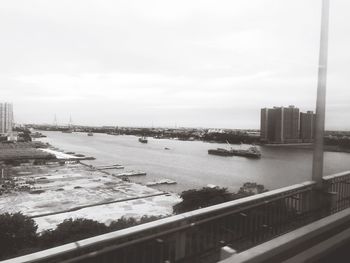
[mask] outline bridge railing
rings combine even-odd
[[[312,189],[315,182],[306,182],[291,186],[244,198],[174,216],[134,227],[94,237],[7,261],[8,263],[25,262],[111,262],[117,260],[122,263],[127,262],[147,263],[154,262],[199,262],[204,258],[211,258],[213,262],[219,260],[220,247],[230,245],[239,251],[249,248],[266,241],[276,236],[297,228],[308,223],[313,220],[312,199]]]
[[[346,171],[346,172],[339,173],[323,177],[323,179],[325,191],[327,193],[331,196],[332,201],[330,213],[335,213],[350,207],[350,171]]]
[[[9,263],[50,262],[112,262],[116,260],[121,263],[132,262],[142,263],[159,262],[199,262],[204,258],[208,259],[213,262],[219,260],[220,248],[224,246],[230,246],[239,252],[248,249],[282,234],[298,228],[322,217],[350,207],[350,172],[345,172],[324,177],[324,193],[333,200],[315,208],[314,201],[314,182],[307,182],[240,199],[174,216],[122,230],[113,232],[68,244],[21,257],[5,261]]]

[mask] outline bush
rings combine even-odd
[[[113,231],[115,231],[156,220],[162,218],[155,216],[143,216],[139,221],[134,218],[121,218],[116,221],[113,221],[109,227],[102,223],[93,220],[80,218],[76,219],[67,219],[58,225],[56,229],[44,231],[39,236],[36,232],[38,228],[33,219],[23,215],[21,213],[11,214],[7,213],[5,214],[0,214],[0,260],[6,258],[18,256],[24,254],[36,252],[36,251],[53,247],[80,240],[102,234]]]
[[[199,190],[193,189],[182,192],[181,197],[183,201],[173,206],[173,211],[177,214],[186,212],[201,208],[210,206],[249,196],[256,194],[262,193],[268,191],[264,186],[260,184],[247,182],[241,187],[237,193],[231,193],[227,191],[227,188],[223,188],[217,187],[213,188],[205,187]]]
[[[127,218],[123,217],[119,219],[116,221],[112,221],[112,222],[109,226],[109,231],[115,231],[142,224],[154,221],[163,218],[160,216],[144,216],[139,220],[134,219],[136,218]]]
[[[109,226],[109,230],[111,231],[115,231],[130,227],[134,226],[138,224],[137,220],[134,218],[128,218],[122,217],[116,221],[112,221],[112,222]]]
[[[253,195],[262,193],[268,191],[263,185],[255,183],[247,182],[248,183],[244,183],[242,187],[241,186],[239,190],[235,195],[235,199],[242,198],[244,197]]]
[[[40,246],[44,248],[51,247],[80,240],[97,235],[103,234],[108,232],[108,227],[104,224],[93,220],[80,218],[74,220],[71,218],[65,220],[57,226],[56,230],[50,230],[44,231],[41,235],[39,239],[40,243]]]
[[[35,246],[37,241],[36,230],[37,232],[37,226],[34,221],[34,220],[20,213],[15,213],[13,214],[7,213],[3,214],[0,214],[0,259],[6,258],[18,253],[22,249]]]
[[[194,189],[185,191],[181,193],[182,202],[176,204],[173,208],[174,213],[178,214],[190,211],[201,208],[210,206],[229,201],[233,199],[232,193],[228,192],[226,188],[221,188],[217,187],[213,188],[208,187],[204,187],[204,188],[197,190]]]

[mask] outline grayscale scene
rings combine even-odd
[[[0,6],[0,261],[4,263],[215,263],[249,263],[350,262],[350,51],[350,2],[346,0],[176,0],[2,0]]]

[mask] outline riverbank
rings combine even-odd
[[[262,146],[267,147],[274,147],[278,148],[279,147],[286,148],[303,149],[312,150],[313,148],[313,144],[311,143],[292,143],[294,144],[288,143],[290,144],[262,144]],[[350,149],[348,148],[341,147],[337,145],[324,145],[324,151],[327,152],[333,152],[350,153]]]
[[[176,194],[171,194],[139,184],[123,180],[112,175],[114,170],[102,171],[79,163],[82,157],[78,157],[72,154],[68,154],[56,149],[42,149],[40,150],[56,156],[58,161],[39,165],[30,164],[8,167],[6,176],[3,180],[7,187],[2,193],[0,201],[0,213],[11,213],[20,212],[34,219],[38,225],[38,231],[55,228],[57,224],[68,218],[88,218],[107,224],[122,217],[131,217],[140,218],[145,215],[150,216],[166,216],[172,214],[172,207],[181,200]]]
[[[49,152],[44,149],[46,145],[40,142],[0,142],[0,162],[6,164],[15,164],[23,162],[33,162],[37,160],[51,160],[55,158],[55,156]]]

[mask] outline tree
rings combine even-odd
[[[111,231],[115,231],[130,227],[134,226],[138,224],[137,220],[134,218],[127,218],[123,217],[115,221],[111,221],[113,222],[109,225],[109,230]]]
[[[263,185],[255,183],[247,182],[245,183],[244,183],[242,187],[240,187],[239,191],[234,195],[234,199],[242,198],[244,197],[262,193],[268,191]]]
[[[213,188],[205,187],[199,190],[193,189],[182,192],[181,197],[183,201],[173,206],[173,211],[177,214],[186,212],[201,208],[206,207],[233,200],[253,195],[262,193],[268,191],[264,186],[260,184],[247,182],[248,183],[244,183],[237,193],[231,193],[227,191],[227,188],[223,188],[217,187]]]
[[[97,235],[103,234],[108,232],[108,227],[104,224],[93,220],[80,218],[74,220],[71,218],[65,220],[57,226],[56,230],[50,230],[44,231],[41,235],[39,239],[41,247],[45,248],[72,242]]]
[[[13,214],[7,213],[3,214],[0,214],[0,259],[3,259],[12,256],[17,253],[22,249],[30,247],[35,246],[37,239],[36,233],[37,229],[37,226],[34,220],[20,213],[15,213]]]
[[[116,221],[112,221],[112,223],[108,226],[109,231],[115,231],[142,224],[154,221],[162,218],[162,216],[142,216],[140,220],[136,220],[135,218],[127,218],[123,217],[119,219]]]
[[[176,204],[173,208],[174,213],[178,214],[201,208],[206,207],[225,202],[232,200],[233,196],[232,193],[228,192],[226,188],[221,188],[217,187],[213,188],[207,187],[197,190],[193,189],[185,191],[181,193],[182,202]]]
[[[108,226],[93,220],[81,218],[75,219],[70,218],[65,220],[57,226],[57,228],[53,230],[46,230],[39,236],[38,241],[40,248],[47,248],[57,246],[91,237],[103,234],[108,232],[120,230],[140,224],[152,221],[161,218],[154,216],[143,216],[139,221],[134,218],[127,218],[123,217],[113,222]]]

